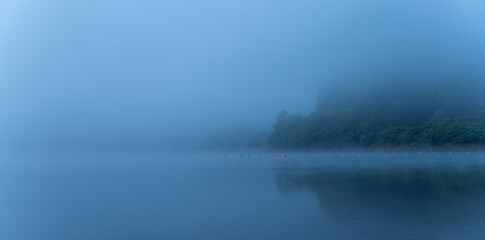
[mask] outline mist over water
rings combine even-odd
[[[101,154],[70,155],[53,157],[34,156],[3,159],[0,163],[0,210],[0,238],[5,239],[29,239],[51,240],[74,239],[84,240],[111,239],[306,239],[464,239],[482,239],[484,232],[485,167],[483,153],[443,153],[437,154],[336,152],[332,153],[290,153],[285,159],[279,155],[274,158],[265,153],[243,156],[215,154]]]
[[[370,92],[382,82],[405,81],[407,86],[419,87],[426,79],[457,81],[483,81],[485,57],[485,32],[481,26],[485,8],[480,1],[357,1],[207,1],[92,1],[72,2],[52,0],[40,2],[28,0],[14,1],[0,1],[0,109],[2,117],[0,123],[2,151],[152,151],[179,148],[186,149],[222,145],[216,142],[233,142],[243,146],[249,142],[263,142],[271,132],[275,116],[281,109],[308,115],[315,107],[318,96],[326,86],[366,86],[360,90]]]
[[[302,0],[138,0],[74,1],[52,0],[0,0],[0,239],[24,240],[215,239],[403,239],[484,239],[485,155],[471,145],[485,146],[485,3],[481,0],[332,0],[324,1]],[[461,151],[407,148],[416,142],[439,144],[459,143]],[[366,151],[358,151],[353,147],[367,145]],[[355,151],[340,152],[340,145]],[[403,148],[389,149],[400,144],[408,144]]]

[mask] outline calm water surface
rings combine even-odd
[[[251,153],[250,157],[237,154],[203,154],[106,155],[2,157],[0,164],[0,239],[24,240],[172,239],[387,239],[485,239],[485,154],[481,153],[420,153],[290,153],[284,160],[279,153],[274,160],[266,153]]]

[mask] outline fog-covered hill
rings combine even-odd
[[[271,147],[296,149],[303,148],[368,147],[421,146],[431,147],[442,146],[457,146],[480,145],[485,143],[485,103],[483,96],[483,84],[478,79],[462,80],[432,80],[416,78],[412,80],[406,80],[385,78],[389,81],[353,81],[352,85],[335,83],[325,86],[317,102],[317,106],[314,112],[305,117],[299,114],[290,114],[284,111],[279,114],[274,125],[274,131],[268,140]]]

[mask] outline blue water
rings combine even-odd
[[[485,239],[485,153],[354,153],[288,153],[286,159],[277,153],[274,158],[267,153],[253,153],[239,157],[238,153],[147,154],[131,155],[121,154],[3,157],[0,162],[0,239],[17,240],[177,239],[360,239]]]

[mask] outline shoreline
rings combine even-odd
[[[434,146],[425,146],[421,145],[417,146],[410,145],[402,146],[354,146],[332,147],[321,147],[299,148],[286,148],[288,149],[275,148],[271,149],[274,151],[281,152],[343,152],[385,152],[408,153],[418,153],[423,152],[428,153],[463,152],[485,152],[485,145],[466,145],[444,144],[446,145]]]

